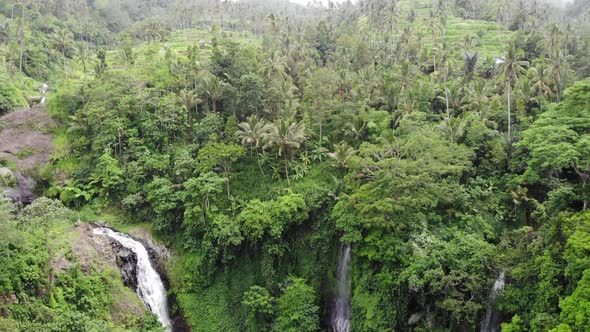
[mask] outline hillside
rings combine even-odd
[[[0,285],[0,330],[19,331],[407,331],[530,331],[573,332],[590,330],[586,301],[590,263],[586,240],[589,236],[590,124],[590,38],[584,21],[539,1],[362,0],[300,6],[284,1],[180,1],[106,0],[85,2],[48,0],[0,4],[0,83],[0,138],[0,179],[7,195],[0,196]],[[564,11],[584,11],[579,0]],[[46,104],[27,107],[45,97]],[[48,92],[36,92],[47,81]]]

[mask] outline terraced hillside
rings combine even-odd
[[[165,57],[167,52],[171,52],[185,55],[188,48],[197,45],[198,47],[198,57],[202,63],[206,63],[210,57],[212,52],[212,44],[215,34],[208,30],[191,29],[189,30],[180,30],[172,32],[170,39],[165,42],[142,43],[133,49],[136,64],[147,64],[157,59],[161,59]],[[247,32],[220,31],[217,35],[222,38],[228,38],[242,46],[250,45],[255,46],[260,44],[260,39]],[[107,54],[107,62],[110,67],[120,69],[124,68],[123,62],[121,58],[120,51],[109,51]]]

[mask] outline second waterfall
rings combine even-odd
[[[335,332],[348,332],[350,329],[350,291],[351,285],[349,277],[351,250],[350,245],[344,244],[341,246],[337,269],[338,293],[333,308],[331,320],[331,326]]]

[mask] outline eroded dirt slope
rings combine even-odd
[[[46,105],[37,105],[30,109],[28,108],[21,109],[0,117],[0,160],[5,159],[9,160],[17,164],[19,170],[24,171],[31,169],[39,165],[43,165],[47,163],[54,148],[52,142],[51,129],[55,126],[55,122],[51,118],[45,111]]]

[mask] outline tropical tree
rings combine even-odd
[[[263,119],[259,119],[256,115],[252,115],[246,119],[248,120],[237,125],[240,129],[235,133],[238,137],[243,145],[257,148],[260,144],[264,138],[267,131],[266,121]]]
[[[563,90],[564,81],[570,71],[569,66],[567,60],[566,51],[558,49],[547,58],[549,65],[549,70],[551,74],[553,81],[555,84],[555,89],[558,103],[560,101]]]
[[[225,84],[220,78],[210,73],[204,77],[202,81],[203,88],[210,101],[213,113],[217,112],[217,103],[221,100],[223,92],[223,88]]]
[[[554,94],[551,88],[552,81],[549,75],[549,73],[544,62],[539,62],[534,66],[529,69],[529,74],[532,86],[534,93],[536,93],[541,109],[543,105],[542,100],[547,98]]]
[[[564,101],[545,112],[535,121],[531,127],[522,133],[522,140],[518,145],[527,149],[530,154],[527,170],[524,175],[525,180],[529,182],[541,181],[546,175],[554,175],[558,172],[568,169],[573,170],[578,176],[581,183],[583,200],[583,208],[587,210],[588,204],[587,184],[590,177],[590,115],[588,111],[590,96],[590,81],[586,80],[578,83],[566,91]]]
[[[263,119],[258,119],[257,115],[252,115],[246,119],[248,120],[239,124],[238,125],[239,129],[236,133],[242,144],[243,145],[248,146],[252,149],[256,151],[257,158],[257,162],[260,170],[263,175],[264,173],[261,165],[260,156],[258,152],[258,148],[265,138],[268,130],[267,122]]]
[[[276,147],[278,152],[278,155],[283,157],[285,165],[284,166],[288,183],[290,186],[289,171],[288,166],[292,151],[299,148],[306,140],[306,129],[303,122],[299,122],[283,117],[267,125],[267,132],[265,136],[265,142],[266,140],[265,148]]]
[[[53,45],[56,51],[60,53],[62,57],[62,63],[65,72],[66,60],[66,54],[72,50],[74,46],[72,33],[67,30],[63,29],[52,34],[52,39]]]
[[[523,60],[524,56],[524,51],[517,49],[514,40],[508,44],[504,55],[500,60],[499,69],[501,76],[505,83],[507,96],[507,106],[508,128],[507,136],[509,141],[511,141],[511,93],[512,87],[517,80],[519,76],[525,73],[528,62]]]
[[[326,155],[333,160],[333,166],[340,169],[346,169],[349,161],[350,161],[351,157],[355,155],[356,153],[355,149],[351,147],[345,142],[341,142],[334,145],[334,151]]]
[[[193,108],[196,114],[198,111],[198,105],[203,102],[198,96],[194,90],[181,90],[178,97],[180,103],[187,113],[187,117],[191,131],[192,133],[193,125]]]

